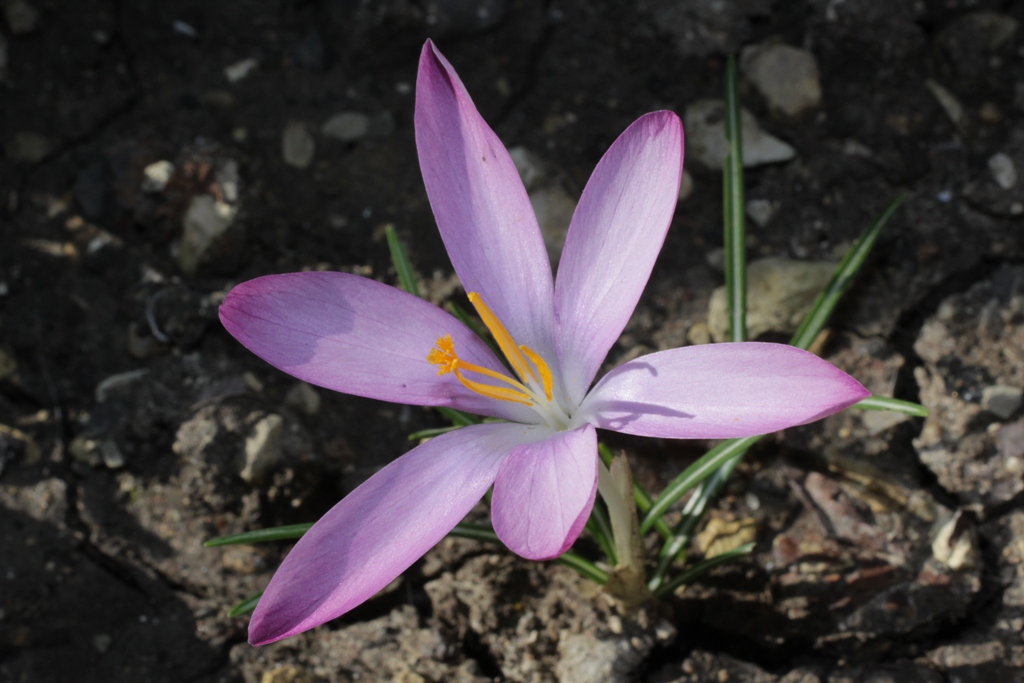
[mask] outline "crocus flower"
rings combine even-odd
[[[250,620],[249,642],[258,646],[304,631],[347,612],[383,588],[447,534],[493,485],[491,514],[494,531],[513,552],[533,560],[553,558],[566,551],[582,531],[595,500],[599,471],[596,428],[667,439],[716,439],[761,434],[813,421],[853,404],[869,394],[857,381],[813,355],[786,345],[749,343],[694,346],[655,353],[621,364],[590,386],[638,302],[673,216],[682,171],[683,131],[677,115],[663,110],[640,117],[614,142],[597,166],[578,203],[554,278],[532,205],[508,152],[479,114],[450,63],[428,42],[422,50],[417,81],[415,128],[421,170],[432,209],[456,273],[513,371],[509,370],[473,332],[448,313],[403,291],[352,274],[324,272],[272,275],[243,283],[231,291],[219,311],[224,326],[247,348],[277,368],[314,385],[364,397],[423,406],[444,406],[504,420],[474,425],[438,436],[396,459],[339,502],[301,538],[274,576]]]

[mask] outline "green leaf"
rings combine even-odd
[[[724,259],[731,341],[738,342],[746,340],[746,305],[747,287],[746,283],[745,192],[743,165],[741,110],[738,94],[735,57],[731,54],[727,60],[725,104],[725,132],[730,148],[725,158],[723,167]]]
[[[608,574],[586,559],[572,552],[567,552],[553,560],[559,563],[572,568],[583,576],[601,584],[605,583],[608,579]],[[500,540],[489,525],[469,523],[460,523],[448,535],[464,538],[501,544]]]
[[[295,539],[300,537],[314,524],[306,523],[257,530],[234,535],[225,536],[209,540],[204,543],[204,547],[214,547],[238,544],[246,544]]]
[[[763,436],[752,436],[739,439],[733,439],[722,442],[710,450],[669,483],[647,513],[641,524],[641,533],[646,533],[665,513],[677,501],[691,489],[715,473],[718,468],[734,457],[739,457]]]
[[[254,610],[257,605],[259,600],[263,594],[263,590],[238,603],[232,607],[228,613],[228,616],[233,618],[250,613]]]
[[[882,230],[906,198],[906,194],[898,196],[877,219],[861,235],[837,267],[823,292],[818,296],[809,312],[805,317],[800,327],[790,342],[794,346],[806,350],[823,329],[833,311],[877,241]]]
[[[408,435],[407,439],[411,441],[418,441],[423,439],[432,438],[462,428],[461,426],[456,425],[454,426],[426,429],[415,432]]]
[[[595,539],[601,547],[611,566],[615,566],[617,562],[617,555],[614,544],[614,536],[606,510],[599,501],[595,501],[591,515],[586,524],[586,528]]]
[[[462,427],[480,423],[482,421],[477,416],[454,409],[445,407],[436,407],[435,409],[450,421],[457,427]]]
[[[927,417],[930,411],[925,407],[919,404],[894,398],[889,398],[877,396],[871,396],[859,402],[852,407],[864,410],[881,411],[889,411],[902,413],[914,417]]]
[[[754,547],[755,543],[749,543],[703,561],[664,584],[654,591],[656,596],[660,597],[670,594],[680,587],[691,583],[718,566],[733,562],[750,554]]]
[[[413,268],[406,251],[398,237],[393,224],[386,224],[385,232],[393,263],[402,289],[417,297],[421,296],[416,280]]]

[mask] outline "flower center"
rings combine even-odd
[[[468,389],[490,398],[518,403],[531,407],[551,426],[564,428],[570,420],[562,408],[553,398],[553,375],[548,365],[540,355],[525,345],[517,345],[504,325],[476,292],[470,292],[469,298],[517,376],[518,380],[487,368],[466,362],[459,358],[454,348],[454,342],[449,334],[439,338],[426,358],[430,364],[439,366],[438,375],[452,373]],[[472,380],[466,377],[466,373],[476,374],[503,383],[505,387]]]

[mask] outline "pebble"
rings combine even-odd
[[[282,456],[281,447],[281,437],[283,429],[283,418],[273,413],[264,417],[255,424],[245,443],[245,458],[243,467],[239,473],[241,478],[248,483],[260,483],[280,461]]]
[[[800,261],[783,258],[766,258],[749,263],[747,277],[748,294],[747,299],[748,312],[747,316],[748,336],[753,339],[768,331],[791,333],[795,331],[817,296],[827,284],[835,267],[834,263],[822,261]],[[709,304],[708,327],[715,341],[724,341],[728,339],[728,326],[726,292],[724,286],[714,290]]]
[[[366,137],[370,128],[370,116],[357,112],[343,112],[333,116],[325,122],[321,128],[321,133],[325,136],[345,142],[352,142]]]
[[[1018,178],[1014,162],[1007,154],[1001,152],[995,154],[989,158],[987,164],[990,172],[994,180],[1002,189],[1006,190],[1010,189],[1016,185]]]
[[[535,190],[546,175],[546,164],[535,154],[521,145],[507,150],[517,170],[524,185],[528,192]]]
[[[183,233],[177,260],[180,267],[187,275],[194,275],[204,255],[217,238],[224,234],[233,223],[237,210],[225,202],[218,201],[209,195],[198,195],[193,198],[183,219]]]
[[[5,150],[7,157],[16,162],[22,162],[33,164],[41,161],[52,151],[52,145],[48,138],[40,134],[23,131],[15,134],[7,145]]]
[[[963,512],[958,510],[950,519],[940,526],[932,542],[931,547],[934,558],[954,571],[971,568],[977,566],[979,553],[975,546],[976,540],[973,530],[963,517]]]
[[[154,357],[167,351],[167,346],[149,334],[144,328],[134,322],[129,325],[127,333],[127,350],[132,357],[142,360]]]
[[[296,168],[305,169],[312,163],[315,153],[315,142],[304,123],[300,121],[293,121],[287,122],[282,135],[282,156],[285,163]]]
[[[576,207],[576,200],[557,184],[530,193],[529,198],[535,212],[549,256],[553,263],[557,263],[566,237],[569,225]]]
[[[246,78],[258,65],[258,61],[253,58],[248,58],[234,63],[225,67],[224,70],[225,76],[230,83],[236,83]]]
[[[821,105],[822,94],[819,73],[815,58],[810,52],[783,44],[760,44],[744,48],[741,57],[741,67],[745,75],[764,98],[770,110],[777,117],[788,120],[797,120]]]
[[[122,390],[133,385],[148,375],[149,369],[143,368],[112,375],[107,377],[98,384],[94,391],[94,396],[97,403],[101,403]]]
[[[285,397],[285,402],[288,406],[300,411],[308,415],[314,415],[318,413],[321,407],[321,398],[319,394],[312,386],[305,382],[297,382],[288,391]]]
[[[141,190],[146,193],[158,193],[164,190],[172,175],[175,169],[174,165],[169,161],[165,160],[161,160],[146,166],[143,171],[143,179],[141,185]]]
[[[687,151],[702,164],[713,170],[721,170],[728,148],[724,127],[724,104],[722,100],[700,100],[687,107],[684,118],[687,135]],[[764,131],[749,111],[741,109],[741,124],[743,140],[743,161],[745,168],[787,161],[795,157],[794,148]]]
[[[95,649],[101,654],[106,653],[109,649],[113,642],[112,636],[104,633],[93,635],[92,642]]]
[[[114,439],[105,439],[100,444],[99,450],[104,464],[108,469],[118,469],[124,467],[126,462],[122,452]]]
[[[747,215],[757,226],[762,227],[766,226],[778,209],[778,203],[765,199],[751,199],[746,204],[745,210]]]
[[[1020,388],[1006,385],[993,385],[983,388],[981,403],[983,408],[1000,418],[1005,420],[1010,418],[1021,406],[1024,401],[1024,392]]]
[[[12,35],[18,36],[31,34],[39,28],[40,12],[26,0],[6,0],[3,8],[7,25]]]
[[[694,188],[694,182],[692,176],[684,168],[681,178],[679,194],[679,202],[685,202],[693,194]]]

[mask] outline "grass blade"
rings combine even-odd
[[[724,258],[731,341],[746,341],[746,296],[745,211],[741,116],[738,94],[735,57],[730,54],[726,69],[725,118],[725,130],[729,145],[723,168]]]
[[[305,523],[258,530],[220,537],[209,540],[204,543],[204,547],[215,547],[238,544],[247,544],[296,539],[300,537],[314,525],[311,523]]]
[[[398,237],[393,225],[388,223],[385,227],[385,232],[393,264],[397,274],[401,288],[407,292],[417,297],[421,296],[416,280],[413,268],[406,251]]]
[[[586,559],[572,552],[567,552],[553,560],[573,569],[585,577],[603,585],[608,579],[608,574]],[[487,542],[502,543],[491,527],[487,525],[468,523],[460,523],[448,535]]]
[[[249,597],[233,606],[228,613],[228,616],[234,618],[246,614],[251,613],[255,608],[263,594],[262,591]]]
[[[806,350],[825,326],[829,318],[842,296],[850,286],[853,278],[865,261],[877,241],[882,230],[906,198],[906,194],[898,196],[877,219],[861,235],[837,267],[824,291],[820,294],[790,342],[794,346]]]
[[[662,585],[658,590],[654,591],[656,596],[660,597],[670,594],[680,587],[691,583],[716,567],[735,561],[749,554],[754,549],[755,543],[749,543],[705,560],[679,575],[670,581]]]
[[[851,407],[865,410],[884,411],[892,411],[915,417],[927,417],[929,413],[927,408],[919,404],[898,399],[876,396],[870,396]]]

